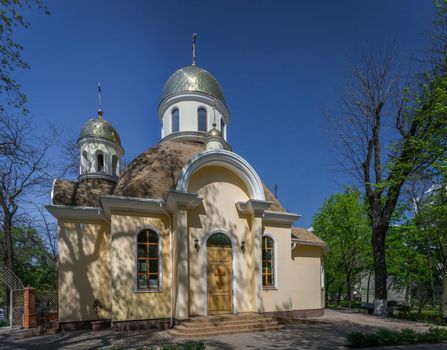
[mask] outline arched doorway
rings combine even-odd
[[[216,314],[224,314],[233,312],[233,269],[232,246],[231,241],[227,235],[219,232],[211,235],[208,239],[206,245],[206,268],[207,290],[207,309],[209,315]]]

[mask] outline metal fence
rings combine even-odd
[[[57,322],[58,316],[58,304],[57,291],[46,291],[36,290],[35,295],[35,302],[37,318],[37,324],[40,328],[43,334],[47,329],[52,328],[53,324]]]
[[[9,317],[10,321],[10,328],[16,327],[20,327],[19,328],[23,327],[24,304],[24,289],[16,289],[10,291],[10,307],[9,311],[10,313]]]

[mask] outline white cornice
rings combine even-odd
[[[322,242],[314,242],[301,240],[292,238],[292,243],[297,244],[295,245],[310,246],[314,246],[323,248],[324,251],[327,252],[330,250],[326,243]]]
[[[191,209],[195,208],[202,203],[203,198],[199,197],[197,193],[192,193],[180,191],[171,190],[168,194],[165,204],[166,208],[169,212],[173,212],[178,206],[182,206]]]
[[[112,210],[119,210],[128,211],[143,212],[160,213],[164,213],[163,205],[164,201],[160,199],[149,199],[133,197],[107,195],[101,197],[101,203],[103,207],[106,214],[110,216]]]
[[[241,201],[236,203],[236,206],[239,212],[243,214],[253,214],[256,216],[264,214],[265,210],[269,208],[271,206],[272,202],[267,201],[250,199],[250,200],[243,202]]]
[[[280,212],[270,211],[266,210],[264,213],[263,221],[266,222],[282,224],[291,225],[299,219],[302,216],[294,213]]]
[[[103,209],[98,207],[87,207],[75,206],[53,205],[46,205],[45,207],[54,217],[58,219],[79,220],[103,220],[107,221]]]

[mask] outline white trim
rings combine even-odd
[[[197,119],[197,131],[207,133],[209,129],[210,131],[209,124],[210,126],[209,119],[209,115],[207,106],[203,104],[200,105],[199,104],[196,111]],[[206,125],[205,126],[205,130],[200,130],[199,125],[200,127],[199,116],[199,110],[201,109],[205,111],[205,121]]]
[[[159,119],[162,119],[166,111],[171,107],[176,104],[180,102],[187,101],[193,101],[205,104],[211,107],[215,104],[216,110],[223,116],[226,123],[228,125],[230,121],[230,113],[228,108],[223,102],[216,98],[207,94],[196,91],[181,91],[165,97],[159,104],[157,112]]]
[[[54,196],[54,192],[55,186],[57,179],[58,178],[54,178],[52,184],[51,192],[50,197],[50,204],[53,205],[54,205],[54,200],[53,202]]]
[[[283,212],[274,212],[276,211],[265,210],[263,218],[263,222],[277,223],[282,224],[286,224],[290,225],[292,224],[301,218],[301,215],[293,213]]]
[[[181,130],[180,123],[180,110],[178,106],[176,105],[175,105],[170,109],[171,129],[171,133],[179,132]],[[178,113],[178,130],[174,131],[173,126],[174,128],[174,113],[177,109]]]
[[[237,243],[236,237],[232,234],[226,230],[222,229],[213,229],[205,236],[202,243],[203,255],[203,263],[204,285],[204,315],[208,317],[208,306],[207,275],[207,257],[206,253],[207,243],[209,237],[216,233],[222,233],[226,235],[230,240],[232,244],[232,278],[233,300],[233,313],[237,314],[238,305],[237,304],[237,274],[236,253],[238,248]]]
[[[106,216],[103,209],[98,207],[71,206],[59,205],[44,205],[48,212],[58,219],[79,220],[88,220],[103,221],[101,220],[107,221]]]
[[[305,241],[293,238],[291,239],[292,243],[296,245],[309,246],[319,247],[323,249],[325,253],[329,252],[330,250],[326,243],[322,242],[313,242]],[[292,247],[293,250],[296,247]]]
[[[101,203],[103,207],[106,214],[110,216],[113,209],[114,210],[121,210],[126,211],[137,212],[164,213],[163,206],[165,201],[158,199],[151,199],[135,197],[131,197],[111,195],[106,195],[101,197]]]
[[[158,228],[150,225],[144,225],[139,227],[134,235],[134,268],[133,289],[134,293],[162,292],[163,282],[163,271],[162,256],[163,258],[162,249],[162,236]],[[157,289],[138,289],[137,279],[138,267],[138,234],[145,230],[150,230],[156,233],[158,238],[158,267],[159,285]],[[149,266],[146,267],[149,269]]]
[[[250,198],[258,200],[265,201],[265,195],[262,183],[257,173],[245,159],[235,153],[224,150],[211,150],[197,154],[184,166],[177,182],[176,190],[184,192],[188,192],[188,185],[191,177],[197,170],[206,165],[219,165],[227,168],[241,175],[241,178],[247,187],[250,193]]]
[[[273,241],[273,245],[274,245],[273,249],[274,257],[273,255],[274,280],[273,287],[264,287],[262,284],[262,289],[264,290],[268,290],[274,288],[274,289],[278,289],[278,266],[277,262],[278,258],[277,247],[277,241],[275,237],[270,233],[264,233],[262,237],[267,237],[272,239]],[[262,260],[261,262],[261,279],[262,277]]]
[[[324,289],[325,287],[325,282],[324,277],[325,279],[324,261],[322,257],[320,260],[320,270],[321,268],[320,275],[320,281],[321,289]]]

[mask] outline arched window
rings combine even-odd
[[[198,111],[198,131],[207,131],[207,113],[206,109],[202,108],[199,108]]]
[[[262,285],[266,288],[270,288],[275,287],[275,268],[274,264],[275,264],[274,240],[267,236],[262,237]]]
[[[137,238],[137,290],[158,290],[161,286],[160,277],[161,259],[160,261],[161,253],[161,248],[158,235],[154,230],[146,229],[138,233]]]
[[[104,172],[104,157],[102,153],[98,153],[97,156],[97,172]]]
[[[84,150],[82,153],[82,159],[83,167],[81,167],[82,172],[89,172],[90,170],[90,166],[87,151]]]
[[[220,130],[223,138],[224,137],[226,136],[225,131],[226,133],[225,128],[225,120],[224,122],[223,118],[221,118],[220,123]]]
[[[172,132],[178,132],[179,130],[179,112],[178,108],[176,108],[172,110],[171,115],[171,124]]]
[[[112,158],[112,174],[116,176],[118,176],[117,169],[118,161],[118,157],[115,155],[113,155]]]

